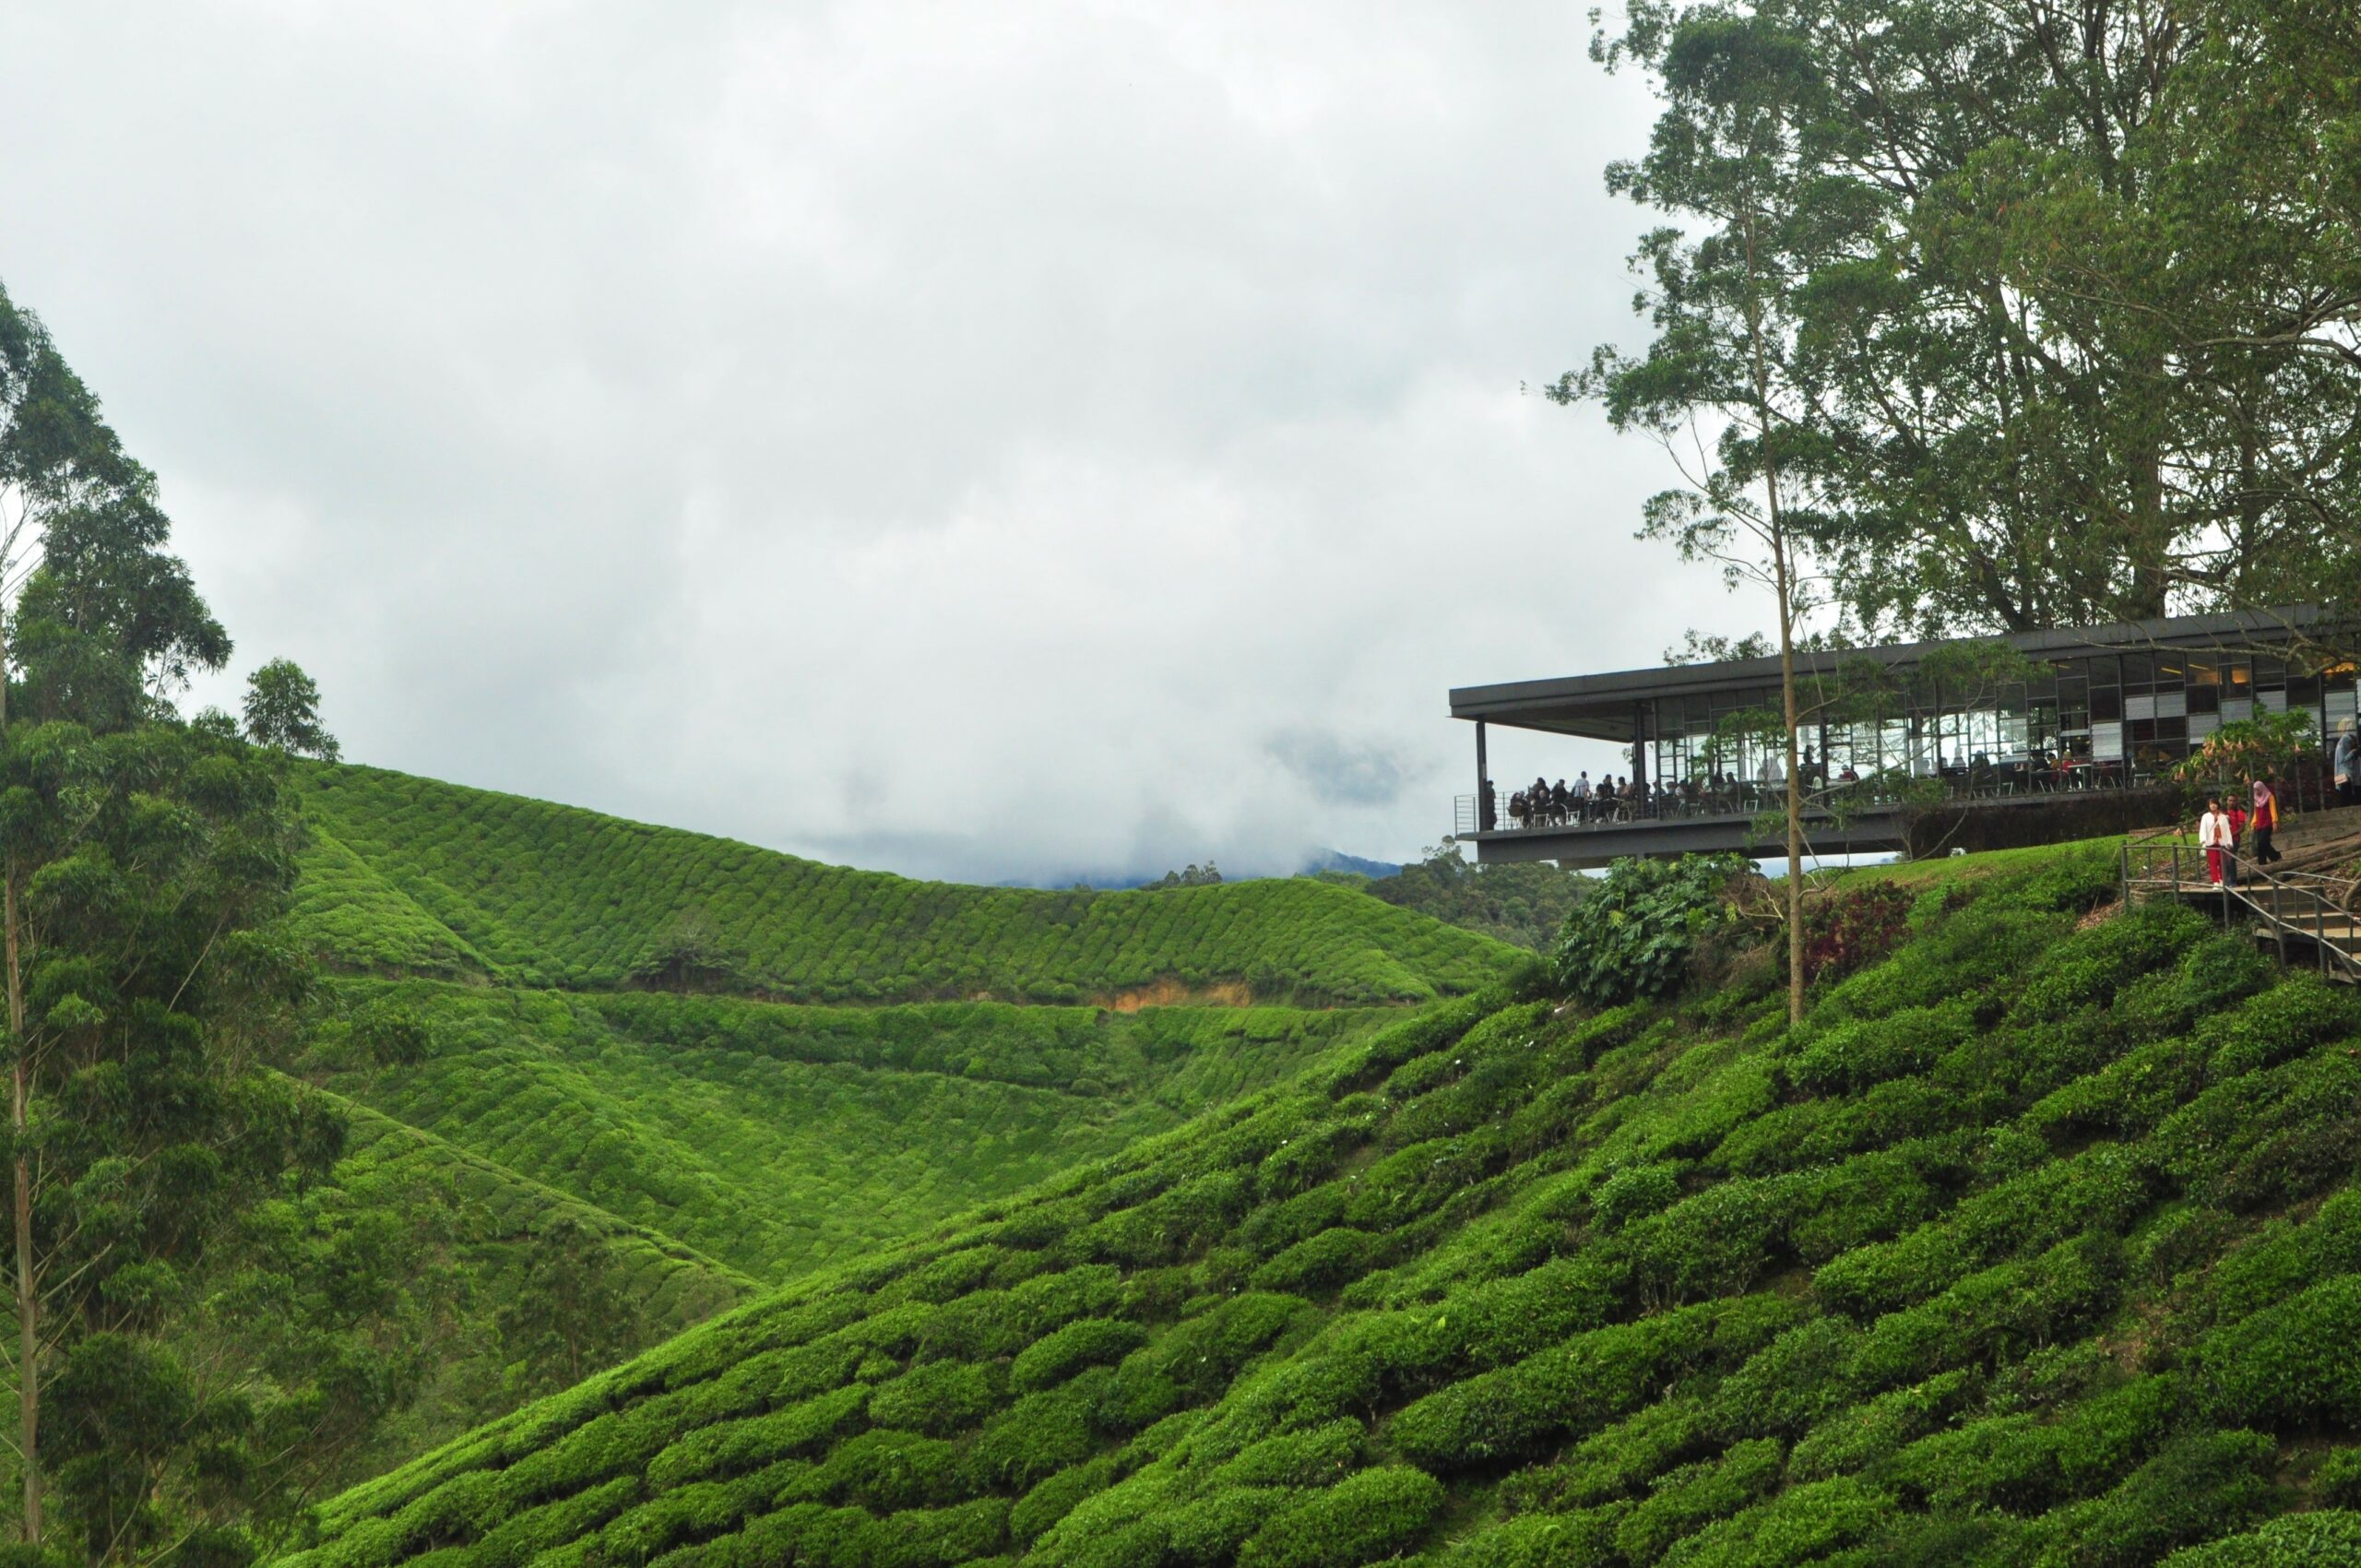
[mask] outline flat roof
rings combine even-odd
[[[1780,660],[1775,657],[1688,664],[1456,688],[1450,693],[1452,718],[1627,742],[1633,735],[1631,704],[1650,698],[1763,686],[1780,680]],[[2308,605],[2277,609],[2159,618],[2084,628],[2060,628],[1796,654],[1798,674],[1831,673],[1845,660],[1869,659],[1893,668],[1910,667],[1934,649],[1997,640],[2030,656],[2062,658],[2146,647],[2232,648],[2281,638],[2321,621],[2321,612]]]

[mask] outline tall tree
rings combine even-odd
[[[65,1500],[77,1546],[95,1562],[184,1547],[213,1560],[237,1555],[242,1538],[197,1510],[168,1513],[175,1486],[232,1472],[242,1402],[202,1396],[159,1332],[182,1308],[189,1274],[226,1219],[300,1158],[332,1158],[335,1145],[258,1066],[303,988],[305,963],[273,934],[293,873],[299,826],[277,764],[219,722],[180,723],[171,702],[192,671],[219,667],[231,644],[174,556],[151,474],[128,457],[38,322],[0,293],[0,969],[5,971],[10,1085],[11,1263],[23,1538],[38,1548],[50,1534],[48,1483]]]
[[[1645,160],[1613,171],[1613,184],[1693,216],[1694,228],[1654,232],[1642,250],[1651,287],[1644,297],[1657,339],[1636,360],[1602,348],[1588,371],[1561,380],[1551,394],[1561,399],[1599,398],[1616,429],[1647,431],[1666,445],[1687,482],[1649,501],[1642,535],[1671,541],[1684,558],[1716,561],[1732,587],[1751,581],[1772,594],[1780,675],[1791,1016],[1803,1016],[1803,775],[1797,753],[1801,716],[1796,658],[1802,617],[1813,607],[1810,467],[1798,458],[1814,432],[1822,386],[1803,335],[1797,289],[1811,260],[1853,243],[1861,226],[1858,212],[1815,183],[1809,127],[1825,120],[1824,87],[1800,42],[1755,18],[1717,14],[1696,17],[1675,31],[1659,61],[1669,109]]]
[[[2320,263],[2341,242],[2321,227],[2313,194],[2282,204],[2259,195],[2254,170],[2218,155],[2222,115],[2203,106],[2204,62],[2257,56],[2227,7],[2254,0],[1641,0],[1596,52],[1611,65],[1638,62],[1667,86],[1655,146],[1694,145],[1699,160],[1744,159],[1752,130],[1671,84],[1677,53],[1699,29],[1746,23],[1782,39],[1815,90],[1765,102],[1795,149],[1794,179],[1821,211],[1846,214],[1841,235],[1810,227],[1769,263],[1790,285],[1797,372],[1812,396],[1786,468],[1820,503],[1800,523],[1825,552],[1844,603],[1865,628],[1935,632],[2037,627],[2305,596],[2317,582],[2322,517],[2349,518],[2361,478],[2361,362],[2352,358],[2353,296]],[[1631,182],[1631,194],[1690,221],[1679,187]],[[2249,143],[2260,157],[2272,139],[2260,125]]]
[[[294,661],[277,658],[259,668],[251,677],[243,709],[246,733],[255,743],[298,754],[313,755],[333,763],[340,757],[340,745],[320,722],[318,710],[320,698],[316,683]]]

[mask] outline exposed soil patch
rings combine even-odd
[[[1244,982],[1228,981],[1194,988],[1186,987],[1177,980],[1168,978],[1096,998],[1096,1005],[1119,1013],[1135,1013],[1145,1007],[1164,1007],[1183,1005],[1246,1007],[1254,1004],[1252,993]]]

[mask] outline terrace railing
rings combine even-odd
[[[1497,790],[1491,831],[1560,831],[1604,828],[1641,821],[1671,821],[1754,815],[1783,807],[1785,785],[1740,782],[1735,790],[1703,790],[1695,797],[1619,799],[1610,806],[1596,799],[1577,803],[1564,818],[1548,814],[1521,823],[1508,813],[1512,790]],[[2013,763],[1966,767],[1944,774],[1939,800],[1948,802],[2156,787],[2161,781],[2155,775],[2110,763],[2041,769]],[[1924,799],[1925,779],[1871,778],[1850,782],[1815,783],[1807,790],[1806,810],[1824,810],[1840,803],[1850,810],[1875,809]],[[1478,797],[1471,793],[1453,797],[1453,836],[1465,837],[1479,831]]]
[[[2121,856],[2121,885],[2126,904],[2169,897],[2218,912],[2225,926],[2245,918],[2273,941],[2282,961],[2309,962],[2328,980],[2361,984],[2361,916],[2336,897],[2343,885],[2329,878],[2300,873],[2281,876],[2238,857],[2235,882],[2213,883],[2204,849],[2190,843],[2152,840],[2125,843]]]

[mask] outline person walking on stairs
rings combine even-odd
[[[2199,842],[2204,852],[2209,880],[2213,885],[2236,886],[2235,854],[2235,836],[2228,814],[2222,810],[2219,799],[2209,798],[2199,824]]]
[[[2254,858],[2258,865],[2266,865],[2284,858],[2272,845],[2272,837],[2279,823],[2279,814],[2274,793],[2264,780],[2257,779],[2252,782],[2253,811],[2250,820]]]

